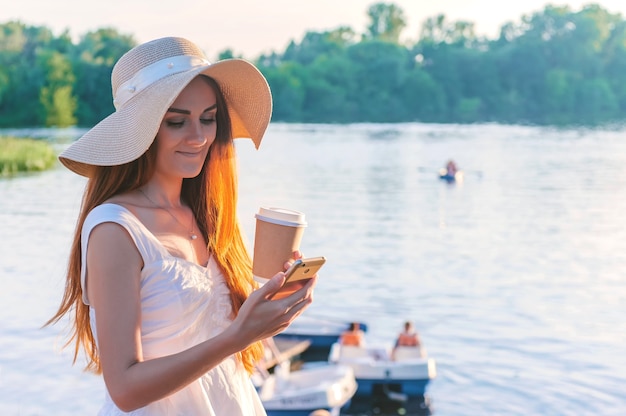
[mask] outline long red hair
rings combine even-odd
[[[190,206],[196,218],[199,229],[208,243],[208,249],[222,270],[231,295],[233,311],[237,314],[241,306],[255,286],[252,276],[251,260],[236,212],[238,189],[236,157],[227,105],[217,83],[209,77],[202,76],[215,89],[217,101],[217,133],[201,172],[197,177],[183,180],[181,199]],[[82,348],[87,358],[85,369],[100,374],[101,370],[97,344],[90,326],[89,307],[82,302],[81,274],[81,231],[86,217],[91,210],[113,196],[136,189],[147,183],[155,170],[156,147],[154,143],[138,160],[120,166],[96,166],[85,188],[70,253],[64,294],[58,311],[45,325],[55,323],[68,313],[72,319],[72,326],[66,346],[74,343],[74,363]],[[248,372],[252,372],[256,361],[262,357],[263,349],[261,342],[256,342],[237,355]]]

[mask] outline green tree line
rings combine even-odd
[[[320,32],[308,31],[299,42],[293,41],[282,51],[251,58],[266,76],[274,94],[274,121],[320,123],[385,122],[424,122],[457,123],[491,122],[546,125],[594,125],[622,122],[626,120],[626,22],[620,14],[613,14],[594,3],[575,11],[568,6],[547,6],[542,10],[503,25],[496,40],[477,36],[472,21],[449,21],[443,14],[425,19],[414,41],[400,41],[407,24],[404,10],[392,3],[374,3],[365,11],[370,21],[362,34],[347,26]],[[17,21],[0,25],[0,127],[65,126],[91,126],[113,111],[109,75],[116,60],[136,43],[133,37],[108,28],[87,33],[75,44],[67,32],[55,37],[48,28],[27,26]],[[232,50],[225,49],[219,59],[234,57]]]

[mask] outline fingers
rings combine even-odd
[[[317,274],[308,280],[308,282],[304,286],[290,294],[281,298],[276,300],[283,302],[288,311],[292,311],[290,310],[297,307],[305,307],[312,303],[313,299],[313,290],[316,284],[317,280]]]
[[[280,272],[276,274],[262,286],[259,290],[263,292],[265,297],[270,296],[277,292],[282,287],[285,282],[285,272]]]
[[[301,254],[300,250],[295,250],[292,254],[292,255],[291,259],[290,259],[284,263],[283,268],[284,266],[284,270],[288,270],[294,262],[295,260],[302,259],[303,257],[302,252]]]
[[[313,301],[312,290],[315,282],[309,282],[306,286],[291,295],[271,302],[278,305],[281,312],[280,321],[272,334],[272,336],[282,332],[299,316],[300,316]]]
[[[287,324],[285,328],[289,326],[296,318],[304,312],[308,306],[312,303],[313,299],[312,294],[300,300],[287,310],[286,315],[288,319]]]
[[[313,301],[313,291],[317,279],[317,275],[313,277],[301,288],[287,296],[277,299],[272,299],[273,295],[280,290],[285,280],[284,273],[280,272],[275,275],[263,286],[255,291],[242,306],[236,319],[239,327],[238,333],[247,339],[256,340],[272,336],[285,330]]]

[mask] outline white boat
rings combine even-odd
[[[338,416],[342,408],[348,406],[357,389],[354,373],[351,367],[342,365],[330,365],[294,371],[290,371],[290,362],[286,361],[274,366],[274,373],[263,377],[256,375],[253,379],[264,407],[269,416],[307,416],[314,411],[322,409],[327,411],[334,416]]]
[[[368,396],[382,393],[392,400],[404,401],[413,397],[425,396],[426,387],[430,381],[436,377],[436,364],[434,359],[425,357],[425,353],[420,347],[399,347],[394,350],[390,346],[368,345],[362,347],[352,346],[343,346],[338,343],[333,343],[328,359],[329,363],[350,366],[353,370],[358,386],[355,396]]]
[[[464,175],[462,171],[457,171],[453,174],[448,172],[445,168],[443,168],[439,170],[439,178],[446,181],[450,183],[453,182],[462,182],[464,177]]]

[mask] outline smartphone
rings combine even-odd
[[[324,265],[326,261],[325,257],[311,257],[313,258],[300,259],[296,260],[286,272],[285,275],[285,283],[292,282],[305,279],[309,279],[318,272],[320,268]]]
[[[274,294],[270,299],[279,299],[287,296],[302,288],[307,283],[308,279],[312,278],[320,269],[324,265],[326,261],[325,257],[313,257],[309,258],[296,260],[285,273],[285,282],[279,291]]]

